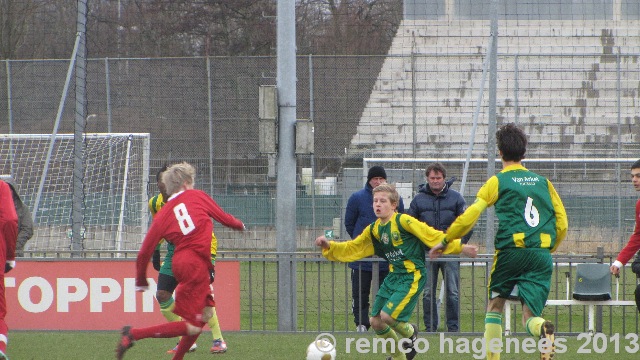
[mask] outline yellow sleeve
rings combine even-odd
[[[153,197],[149,199],[148,203],[148,207],[150,212],[153,218],[155,216],[156,212],[156,211],[153,205],[154,201],[156,197]]]
[[[161,209],[164,204],[162,196],[162,194],[159,194],[149,199],[148,203],[148,207],[150,212],[152,216],[154,219],[157,213],[160,209]],[[156,250],[160,250],[161,246],[165,241],[164,237],[163,239],[161,239],[156,248]]]
[[[550,250],[553,254],[556,250],[560,244],[565,238],[567,234],[568,226],[568,218],[563,203],[551,182],[547,179],[550,194],[556,218],[556,241],[554,247]]]
[[[407,214],[401,214],[399,221],[401,226],[407,231],[414,235],[429,248],[431,248],[442,242],[445,236],[443,232],[432,227],[423,222],[420,221]],[[446,254],[459,254],[462,250],[462,245],[460,239],[450,242],[443,253]]]
[[[365,229],[359,236],[352,240],[344,242],[340,242],[330,241],[330,245],[329,249],[322,249],[322,255],[329,260],[333,261],[350,262],[362,259],[363,258],[374,255],[374,249],[371,234],[371,225]]]
[[[157,213],[162,207],[164,204],[164,200],[161,193],[149,199],[148,204],[149,210],[152,215],[152,217],[155,217]]]
[[[210,248],[211,254],[211,258],[214,262],[217,256],[217,250],[218,244],[217,239],[215,235],[216,234],[212,232],[212,236]]]
[[[479,190],[476,196],[475,202],[467,208],[463,214],[459,215],[456,219],[450,226],[447,231],[446,237],[447,241],[460,238],[469,232],[475,225],[477,221],[486,208],[494,204],[498,198],[498,188],[499,182],[497,176],[492,176]]]

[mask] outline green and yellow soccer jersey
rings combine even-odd
[[[398,273],[409,273],[425,268],[425,253],[426,247],[432,247],[440,243],[444,237],[444,233],[431,227],[424,223],[406,214],[395,214],[385,225],[378,219],[366,228],[359,236],[352,240],[344,242],[331,241],[329,249],[322,249],[323,256],[330,260],[348,262],[355,261],[376,254],[389,262],[391,272]],[[450,243],[444,252],[446,254],[459,254],[463,247],[459,239]]]
[[[499,221],[499,226],[495,239],[495,249],[500,250],[510,248],[545,248],[554,251],[566,236],[568,225],[567,215],[561,200],[552,184],[548,179],[528,170],[520,164],[508,166],[499,173],[488,180],[477,193],[476,201],[461,215],[454,222],[447,231],[447,238],[458,238],[470,230],[487,207],[494,205],[496,215]]]
[[[158,211],[163,207],[165,203],[162,194],[158,194],[151,198],[148,202],[149,210],[154,218]],[[217,239],[214,233],[212,231],[211,250],[211,259],[214,264],[216,259],[217,253]],[[173,244],[167,243],[167,250],[172,253],[175,248]]]
[[[165,203],[162,194],[160,193],[150,199],[148,203],[149,210],[152,215],[152,218],[154,218],[159,210],[163,207]],[[167,250],[170,255],[168,256],[172,256],[175,248],[173,244],[167,242]],[[161,244],[165,241],[163,238],[156,248],[156,249],[160,249]]]
[[[165,203],[162,194],[157,194],[149,200],[148,204],[150,213],[152,214],[152,217],[155,217],[157,213],[162,207]]]

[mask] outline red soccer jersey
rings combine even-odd
[[[640,200],[636,201],[635,214],[635,225],[634,230],[628,241],[627,245],[622,249],[617,257],[617,261],[618,261],[624,265],[629,261],[640,248]]]
[[[225,226],[242,231],[244,226],[242,222],[230,214],[223,211],[212,198],[202,191],[198,190],[186,190],[171,198],[156,215],[140,249],[137,259],[137,269],[136,286],[148,286],[146,278],[147,265],[157,245],[163,238],[175,245],[175,256],[185,251],[191,252],[195,256],[202,259],[212,268],[210,257],[211,236],[213,229],[212,218]]]
[[[13,201],[12,192],[8,184],[4,181],[0,181],[0,201],[2,202],[2,206],[0,206],[0,221],[2,234],[0,235],[4,241],[3,247],[0,251],[0,257],[4,257],[2,266],[4,266],[4,260],[15,260],[15,255],[17,236],[18,218]]]

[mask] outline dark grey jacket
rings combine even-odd
[[[23,203],[18,194],[11,179],[5,179],[5,181],[9,186],[11,188],[13,200],[18,218],[18,234],[16,246],[16,257],[23,256],[24,247],[27,242],[34,235],[34,226],[32,216],[27,206]]]
[[[466,208],[466,202],[460,193],[450,188],[453,181],[450,180],[445,183],[444,189],[437,195],[432,192],[428,184],[420,184],[418,193],[411,202],[407,213],[434,228],[445,232],[458,216],[463,213]],[[472,232],[470,232],[462,238],[462,242],[466,244],[471,236]]]

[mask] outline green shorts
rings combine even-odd
[[[548,298],[553,270],[553,264],[551,255],[548,249],[508,249],[499,251],[495,254],[488,287],[490,299],[497,297],[508,298],[514,287],[518,285],[518,295],[535,316],[540,316]]]
[[[394,319],[398,321],[405,322],[409,321],[421,293],[426,283],[426,273],[425,269],[421,269],[412,273],[389,273],[383,282],[376,296],[371,312],[371,316],[378,316],[383,311],[388,314]]]

